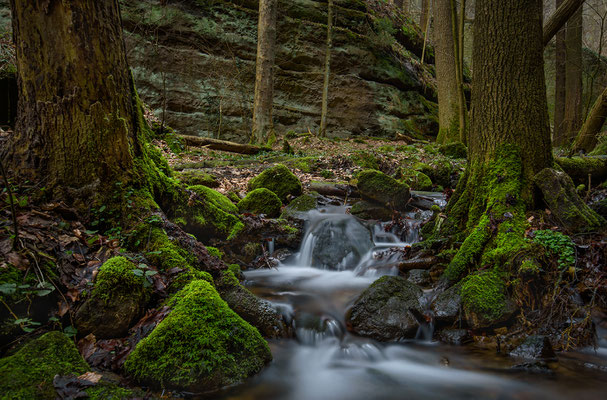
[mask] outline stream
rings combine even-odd
[[[299,251],[273,269],[263,269],[245,272],[245,285],[255,294],[270,301],[291,321],[295,331],[295,338],[269,341],[275,360],[259,374],[243,384],[220,393],[222,399],[342,399],[346,400],[371,399],[558,399],[574,398],[578,400],[607,398],[607,332],[600,330],[598,348],[559,354],[558,362],[550,363],[551,371],[535,372],[515,370],[511,367],[522,362],[491,351],[471,346],[449,346],[432,340],[433,327],[429,323],[419,328],[416,339],[397,343],[381,343],[348,333],[345,327],[345,315],[348,308],[362,291],[382,275],[396,275],[401,250],[418,240],[418,225],[428,214],[407,214],[408,229],[403,241],[379,224],[367,228],[346,212],[345,206],[309,211],[307,215],[307,228]],[[431,298],[431,290],[426,290],[424,298]]]

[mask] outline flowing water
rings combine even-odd
[[[264,371],[244,384],[228,390],[220,395],[226,399],[348,399],[558,399],[562,398],[591,399],[607,398],[607,347],[560,355],[559,362],[551,365],[552,373],[517,372],[510,368],[518,362],[505,356],[471,347],[448,346],[432,341],[432,326],[427,325],[420,328],[416,340],[387,344],[351,335],[346,331],[344,316],[348,308],[361,292],[381,275],[396,275],[398,262],[410,244],[417,241],[417,225],[428,215],[411,214],[401,238],[385,230],[383,225],[365,227],[341,207],[308,212],[307,230],[299,252],[274,269],[255,270],[245,273],[246,283],[251,291],[271,301],[291,322],[295,330],[295,338],[269,342],[275,359]]]

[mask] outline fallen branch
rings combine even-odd
[[[587,183],[589,174],[594,182],[600,182],[607,179],[607,157],[603,156],[587,156],[585,157],[560,157],[556,158],[556,163],[578,184]]]
[[[257,154],[263,151],[270,151],[270,148],[238,143],[205,137],[192,136],[186,135],[177,135],[182,139],[183,139],[188,146],[201,147],[205,147],[214,150],[227,151],[242,154],[248,154],[250,155]]]

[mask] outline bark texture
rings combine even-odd
[[[543,40],[544,46],[548,44],[552,38],[567,22],[571,17],[582,5],[585,0],[564,0],[558,5],[555,12],[546,23],[543,29]]]
[[[566,67],[565,90],[565,106],[563,122],[563,133],[564,139],[561,145],[569,145],[581,128],[582,122],[582,47],[583,22],[582,8],[580,7],[567,23],[566,42]]]
[[[597,136],[607,119],[607,88],[606,88],[597,99],[594,104],[576,139],[573,148],[576,151],[583,150],[588,153],[594,149],[598,142]]]
[[[333,0],[328,0],[327,34],[324,67],[324,76],[321,111],[321,118],[319,136],[321,137],[325,137],[327,132],[328,104],[330,80],[330,66],[331,60],[332,38],[333,16]]]
[[[133,166],[133,158],[140,150],[135,147],[139,130],[136,109],[136,98],[127,62],[121,26],[118,0],[100,1],[10,0],[18,71],[19,100],[17,121],[8,156],[9,165],[23,178],[44,182],[47,187],[78,191],[87,187],[93,189],[103,183],[117,179]]]
[[[421,8],[420,21],[420,25],[422,32],[426,32],[427,30],[427,25],[429,21],[430,11],[430,0],[421,0]]]
[[[258,39],[254,103],[253,118],[252,141],[256,143],[262,143],[270,136],[273,130],[272,114],[273,98],[273,74],[275,55],[277,10],[278,4],[278,0],[259,0]]]
[[[566,29],[560,29],[556,35],[555,60],[555,98],[554,121],[553,141],[556,146],[562,145],[564,141],[563,118],[564,120],[566,90],[565,92],[566,76]],[[564,1],[565,0],[556,0],[556,5],[557,11]]]

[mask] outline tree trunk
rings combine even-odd
[[[397,9],[402,10],[403,8],[404,0],[394,0],[394,4]]]
[[[330,81],[330,66],[332,42],[333,11],[333,0],[328,0],[328,7],[327,32],[324,67],[324,76],[321,111],[321,118],[319,134],[320,137],[325,137],[327,128],[328,108],[329,87]]]
[[[581,7],[585,0],[564,0],[557,8],[554,14],[550,18],[543,28],[543,42],[545,47],[548,44],[554,35],[564,27],[567,22],[577,10]]]
[[[80,192],[100,191],[99,187],[122,179],[132,169],[134,157],[141,153],[138,139],[140,132],[136,96],[126,57],[118,1],[71,1],[11,0],[13,31],[17,59],[19,94],[18,118],[7,157],[9,166],[23,178],[42,183],[50,190],[63,192],[62,197],[81,198]]]
[[[582,7],[580,7],[567,23],[566,42],[566,67],[565,90],[565,107],[563,123],[563,145],[570,145],[582,126],[582,23],[583,25]]]
[[[577,137],[573,147],[574,151],[583,150],[588,153],[592,151],[598,143],[597,136],[607,119],[607,87],[605,89],[595,102]]]
[[[430,0],[421,0],[421,4],[420,25],[422,32],[427,32],[427,25],[429,20],[430,10]]]
[[[564,142],[564,128],[563,123],[564,117],[566,92],[565,88],[566,82],[566,29],[561,29],[556,35],[555,58],[555,98],[554,121],[553,144],[556,146],[562,146]],[[556,9],[560,7],[564,0],[556,0]]]
[[[259,0],[259,7],[258,32],[258,38],[254,103],[252,137],[252,142],[257,143],[263,143],[273,132],[272,112],[273,100],[273,74],[275,54],[277,9],[278,0]]]
[[[179,135],[179,137],[185,141],[186,145],[192,146],[205,147],[215,150],[225,151],[243,154],[257,154],[262,151],[271,150],[270,148],[265,148],[253,145],[243,144],[211,138],[185,135]]]
[[[437,79],[439,114],[439,132],[436,143],[443,144],[454,142],[460,140],[459,129],[459,92],[456,63],[455,48],[452,20],[451,5],[451,0],[435,0],[433,12],[434,12],[434,27],[433,31],[434,39],[436,75]]]

